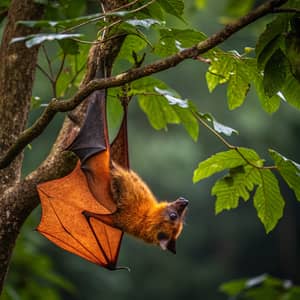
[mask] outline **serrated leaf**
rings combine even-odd
[[[261,166],[261,161],[259,156],[254,150],[246,148],[238,148],[238,151],[234,150],[224,151],[226,152],[220,152],[212,156],[199,164],[197,169],[195,169],[193,177],[193,181],[194,183],[211,176],[217,173],[225,170],[234,168],[246,165],[247,163],[246,159],[252,163],[258,165],[256,166]],[[243,156],[242,158],[241,153]]]
[[[256,63],[254,59],[245,60],[246,65],[247,64],[249,72],[248,75],[251,82],[254,86],[260,102],[262,107],[265,111],[269,113],[273,113],[278,110],[278,109],[280,105],[280,96],[276,95],[269,97],[265,94],[263,84],[263,77],[262,72],[260,72],[257,68],[257,67]]]
[[[251,192],[259,181],[259,177],[258,170],[251,166],[246,166],[241,169],[239,167],[237,172],[234,169],[230,171],[230,174],[221,179],[217,181],[212,189],[212,195],[215,195],[217,197],[215,205],[215,213],[218,214],[224,210],[227,210],[235,208],[238,206],[239,200],[241,197],[246,202],[250,196],[249,192]]]
[[[279,35],[272,40],[268,43],[257,58],[257,65],[259,70],[263,71],[265,67],[266,64],[274,53],[275,51],[279,49],[280,45],[280,44],[283,40],[283,36]]]
[[[259,170],[260,174],[260,182],[254,196],[254,205],[257,211],[258,216],[260,220],[263,224],[267,233],[269,233],[276,225],[283,214],[283,209],[285,203],[281,195],[277,179],[276,178],[271,171],[267,169]]]
[[[249,90],[250,82],[251,77],[249,73],[254,71],[248,67],[247,58],[244,58],[235,52],[224,52],[219,50],[211,52],[209,55],[211,62],[211,64],[206,75],[206,79],[209,90],[211,93],[217,85],[221,84],[228,83],[227,90],[227,94],[228,106],[231,110],[236,108],[242,105]]]
[[[249,90],[250,86],[249,81],[249,77],[246,76],[241,68],[239,68],[239,65],[236,65],[236,69],[235,69],[234,73],[232,73],[228,82],[227,91],[227,96],[228,106],[230,110],[236,109],[237,108],[242,105]]]
[[[297,33],[291,32],[286,36],[285,41],[285,52],[287,56],[288,59],[291,72],[300,84],[300,61],[299,57],[300,49],[300,33]],[[299,20],[296,22],[300,23],[300,19],[298,16],[297,20]]]
[[[258,59],[259,61],[260,59],[259,57],[268,45],[270,43],[273,41],[283,33],[286,31],[289,25],[288,23],[289,19],[288,19],[287,15],[281,15],[277,17],[276,17],[273,21],[268,24],[267,24],[266,28],[259,38],[256,47],[256,55]],[[270,46],[270,50],[272,50],[271,48]]]
[[[279,153],[274,150],[269,150],[269,152],[277,167],[280,174],[287,183],[288,185],[295,193],[297,200],[300,201],[300,165],[297,163],[285,157]]]
[[[274,52],[274,53],[270,58],[267,63],[264,70],[263,82],[265,94],[269,97],[275,96],[274,95],[278,92],[279,92],[282,87],[284,84],[286,77],[287,73],[288,63],[286,58],[282,51],[279,49]]]

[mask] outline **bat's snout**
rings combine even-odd
[[[186,199],[182,197],[179,197],[175,202],[175,204],[174,202],[177,212],[181,215],[184,210],[185,210],[188,205],[189,201]]]

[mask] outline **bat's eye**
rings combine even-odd
[[[171,212],[169,215],[170,219],[173,221],[175,221],[178,217],[177,213],[175,212]]]

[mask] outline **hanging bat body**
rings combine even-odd
[[[124,117],[118,134],[113,143],[109,146],[106,116],[106,91],[95,91],[89,98],[90,103],[85,121],[78,135],[68,149],[76,154],[80,160],[74,170],[68,176],[37,185],[42,205],[42,218],[37,230],[60,247],[83,258],[112,270],[118,269],[117,264],[118,255],[123,234],[125,232],[149,243],[158,245],[163,249],[176,253],[176,241],[182,230],[184,217],[188,201],[181,197],[173,202],[158,202],[148,187],[138,175],[129,169],[127,134],[127,111],[124,105]]]

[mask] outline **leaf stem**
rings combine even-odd
[[[266,169],[277,169],[277,166],[273,165],[269,166],[259,166],[255,164],[246,158],[242,152],[240,151],[240,147],[231,144],[219,133],[213,128],[206,123],[198,112],[193,112],[194,117],[205,127],[215,135],[227,148],[231,150],[235,150],[247,164],[259,170]]]

